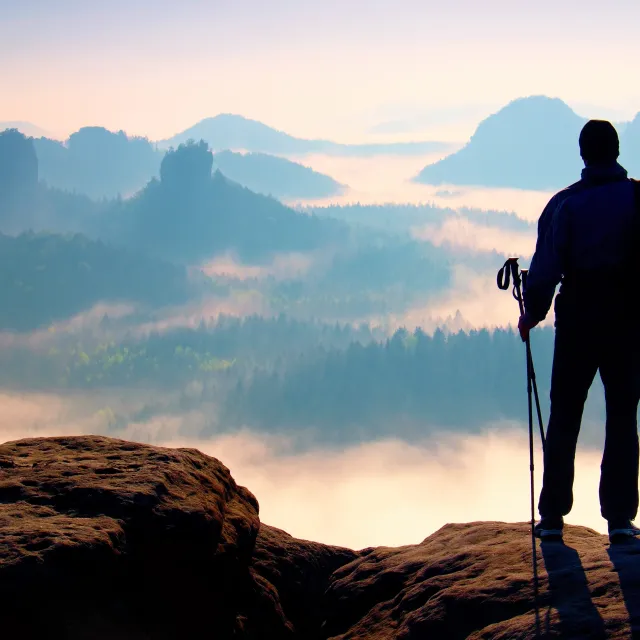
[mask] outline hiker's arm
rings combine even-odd
[[[562,277],[564,266],[564,258],[567,239],[568,209],[566,200],[558,204],[555,196],[548,204],[540,218],[538,225],[538,238],[535,252],[531,262],[525,291],[523,292],[526,315],[528,319],[536,323],[541,322],[547,316],[552,303],[556,288]]]

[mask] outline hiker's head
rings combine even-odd
[[[585,124],[580,134],[579,143],[581,156],[587,165],[602,164],[611,163],[616,161],[619,155],[619,139],[616,130],[610,122],[602,120],[591,120]]]

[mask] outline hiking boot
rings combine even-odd
[[[563,519],[560,515],[559,517],[542,517],[540,521],[534,526],[534,533],[537,538],[544,540],[562,539],[563,531]]]
[[[640,536],[640,529],[629,519],[613,519],[608,522],[608,527],[609,537],[611,542],[622,542],[633,539],[637,536]]]

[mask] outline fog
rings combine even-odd
[[[216,257],[202,266],[202,271],[210,277],[223,276],[243,280],[256,278],[261,279],[271,276],[277,279],[289,279],[304,276],[312,266],[318,257],[311,253],[303,253],[297,252],[277,254],[266,265],[250,265],[244,264],[230,252]]]
[[[49,327],[27,332],[19,332],[0,330],[0,357],[3,349],[26,348],[40,352],[45,351],[75,337],[102,339],[108,336],[110,340],[119,340],[128,337],[142,339],[153,333],[163,333],[178,329],[189,328],[197,328],[203,321],[207,322],[218,319],[222,315],[239,317],[257,314],[265,316],[272,315],[270,307],[260,292],[253,290],[235,292],[225,296],[208,295],[180,305],[164,307],[157,310],[146,310],[140,305],[125,303],[114,304],[102,302],[68,319],[52,323]],[[107,329],[101,323],[106,314],[112,322]],[[239,265],[238,269],[244,269],[243,265]]]
[[[262,521],[284,529],[296,536],[354,548],[381,545],[395,546],[419,542],[446,523],[494,520],[512,522],[529,520],[529,457],[526,432],[514,430],[513,425],[488,425],[486,433],[479,436],[451,436],[444,432],[422,443],[410,443],[394,440],[373,442],[339,451],[314,451],[301,455],[278,455],[269,441],[252,434],[240,434],[210,442],[196,443],[202,450],[224,460],[238,482],[249,487],[260,500]],[[599,515],[598,496],[599,453],[583,449],[577,456],[576,503],[568,521],[604,531],[604,522]],[[537,487],[540,487],[541,454],[538,447]]]
[[[448,522],[483,520],[526,521],[529,517],[529,464],[526,425],[510,422],[486,423],[479,436],[466,434],[462,425],[446,429],[419,421],[430,438],[408,442],[393,437],[337,447],[310,446],[302,429],[295,436],[267,435],[245,428],[229,435],[220,429],[223,392],[203,396],[197,379],[165,392],[124,388],[119,388],[58,393],[21,393],[0,390],[0,442],[27,437],[98,433],[157,445],[195,447],[224,461],[237,481],[255,493],[261,505],[261,521],[287,530],[295,536],[356,548],[417,543]],[[441,326],[451,331],[514,326],[520,312],[511,294],[497,289],[495,275],[505,253],[523,256],[524,267],[535,245],[535,224],[521,230],[502,217],[467,219],[462,211],[436,224],[419,222],[410,229],[412,238],[447,250],[436,252],[452,269],[452,279],[446,291],[421,289],[405,282],[406,270],[380,295],[399,302],[379,316],[344,317],[331,306],[303,307],[302,315],[315,312],[322,321],[366,322],[389,330],[423,328],[428,334]],[[279,253],[265,264],[244,264],[230,251],[197,267],[221,286],[185,304],[148,310],[137,304],[104,302],[44,330],[21,334],[0,331],[0,349],[20,346],[43,351],[54,346],[59,338],[100,331],[104,314],[115,320],[110,338],[140,338],[150,334],[191,327],[220,316],[274,315],[279,292],[271,283],[295,278],[313,283],[329,267],[332,257],[330,248],[307,253]],[[551,193],[450,185],[432,186],[413,183],[410,178],[440,156],[391,156],[360,158],[313,155],[295,159],[350,186],[342,195],[317,201],[296,201],[300,205],[407,203],[428,203],[450,209],[470,208],[514,212],[523,220],[535,222]],[[568,520],[604,531],[598,505],[599,450],[583,446],[577,455],[576,504]],[[346,294],[302,289],[293,299],[325,295],[330,303],[360,292],[351,291]],[[540,487],[541,451],[536,439],[537,483]],[[371,305],[353,313],[389,307]],[[597,447],[597,437],[582,440]],[[407,294],[393,298],[395,288]],[[524,375],[524,369],[505,375]],[[409,224],[398,235],[408,235]],[[395,433],[391,423],[385,433]],[[593,401],[601,403],[601,391]]]
[[[295,441],[281,436],[268,436],[246,430],[230,435],[216,435],[207,439],[197,436],[212,416],[205,410],[160,416],[144,422],[132,419],[123,427],[114,427],[117,413],[132,413],[153,398],[137,393],[31,394],[0,392],[0,442],[27,437],[97,433],[166,446],[192,446],[223,461],[238,483],[247,486],[259,499],[261,521],[285,530],[298,537],[356,548],[417,543],[448,522],[469,522],[478,520],[525,521],[529,519],[529,474],[528,441],[524,425],[513,423],[488,424],[481,435],[462,435],[443,430],[426,440],[415,442],[387,439],[341,448],[311,449],[300,453]],[[582,448],[577,457],[575,506],[567,521],[604,531],[604,522],[599,515],[598,496],[599,452]],[[540,488],[541,455],[539,441],[536,435],[537,484]]]
[[[350,157],[337,157],[318,154],[301,156],[289,156],[292,160],[300,162],[319,172],[327,174],[348,187],[341,195],[312,200],[291,200],[288,204],[323,206],[334,204],[430,203],[442,207],[460,208],[464,207],[513,212],[527,221],[536,221],[545,206],[553,194],[549,192],[453,185],[425,185],[410,181],[424,167],[437,161],[447,154],[434,154],[423,156],[378,156],[370,158]]]
[[[223,315],[240,317],[254,314],[269,315],[269,307],[259,292],[255,291],[237,292],[227,296],[210,296],[179,306],[163,309],[152,315],[150,320],[136,325],[129,330],[130,334],[138,338],[144,337],[152,333],[161,333],[182,328],[196,328],[204,321],[214,320]]]
[[[496,287],[496,272],[477,271],[465,266],[459,265],[454,267],[452,285],[444,292],[423,303],[419,302],[400,312],[362,318],[358,320],[368,322],[373,326],[387,327],[390,333],[402,327],[412,330],[419,327],[427,333],[432,333],[438,328],[445,328],[450,331],[469,331],[474,329],[487,328],[492,329],[518,326],[519,308],[510,291],[502,291]],[[551,326],[553,322],[553,313],[549,315],[539,326]]]
[[[496,251],[504,254],[528,257],[532,255],[536,240],[536,236],[534,228],[529,232],[518,232],[476,224],[464,218],[449,218],[439,225],[431,224],[412,228],[412,234],[414,238],[429,241],[437,246],[446,246],[456,249],[469,249],[477,251]]]
[[[15,347],[26,347],[36,350],[46,349],[57,342],[60,336],[68,336],[80,332],[97,332],[101,321],[106,314],[112,319],[123,319],[134,313],[136,306],[126,303],[113,303],[101,302],[82,312],[64,320],[53,323],[46,328],[39,329],[29,332],[17,332],[0,330],[0,349]]]
[[[228,295],[209,295],[183,304],[146,312],[137,305],[100,303],[68,319],[31,332],[0,331],[0,350],[21,347],[43,352],[73,337],[116,340],[127,337],[142,339],[153,333],[162,333],[185,328],[196,328],[203,322],[215,320],[222,315],[240,317],[256,314],[267,317],[278,314],[263,291],[252,289],[233,291]],[[366,323],[373,327],[382,327],[390,334],[403,327],[412,330],[418,327],[431,335],[438,327],[453,331],[515,326],[518,318],[518,307],[510,292],[500,291],[496,285],[497,263],[495,269],[477,269],[453,262],[451,285],[444,291],[421,301],[419,296],[406,308],[378,315],[334,317],[329,313],[322,316],[324,322],[349,322],[356,325]],[[270,276],[280,279],[294,278],[307,268],[322,268],[323,260],[312,254],[286,254],[263,266],[245,265],[229,257],[209,263],[205,268],[236,280],[261,279]],[[446,223],[440,227],[424,228],[417,232],[439,245],[438,239],[451,245],[462,254],[468,245],[477,250],[484,242],[486,250],[493,243],[500,249],[522,243],[524,249],[526,235],[463,223],[459,225]],[[107,328],[103,327],[101,322],[106,313],[113,322]],[[554,314],[550,314],[541,326],[552,325]],[[467,235],[450,233],[457,228],[463,229]],[[474,236],[471,229],[477,229],[478,235]],[[497,243],[491,242],[494,232]]]

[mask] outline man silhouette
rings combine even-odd
[[[579,141],[580,152],[585,165],[580,181],[555,195],[544,210],[539,220],[537,245],[531,263],[524,295],[525,312],[518,324],[521,338],[525,341],[530,330],[546,317],[551,305],[557,283],[562,283],[555,301],[556,332],[551,387],[551,409],[545,450],[543,484],[538,507],[541,518],[534,531],[541,539],[562,536],[563,518],[571,509],[573,500],[574,461],[584,404],[598,369],[604,386],[606,403],[606,436],[599,492],[602,516],[607,520],[610,539],[614,541],[640,535],[640,531],[633,522],[638,510],[638,473],[639,455],[637,411],[640,396],[638,335],[632,320],[636,317],[633,302],[632,274],[625,272],[632,254],[636,233],[634,185],[618,162],[619,142],[616,130],[608,121],[591,120],[581,130]]]

